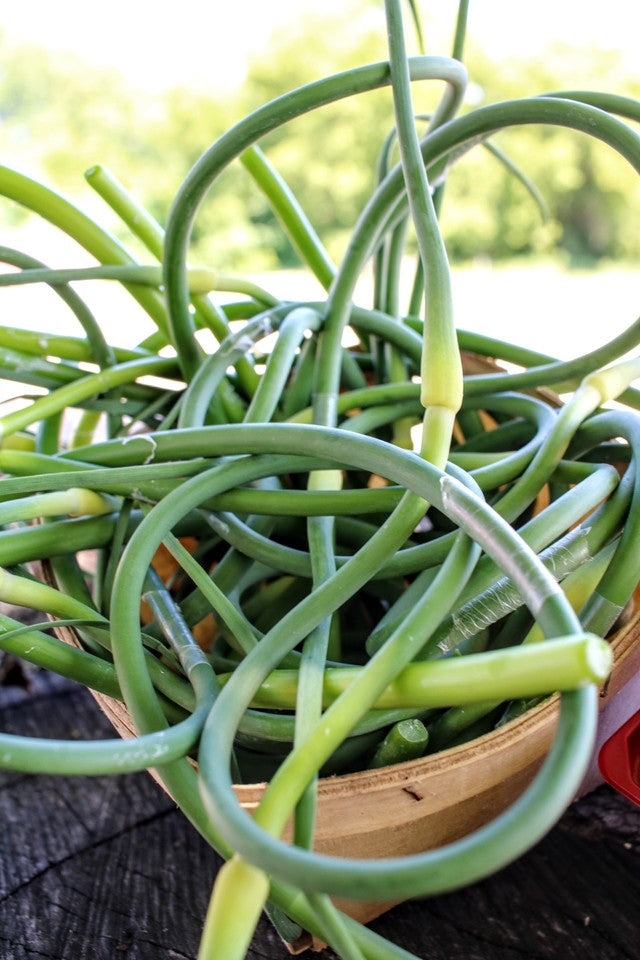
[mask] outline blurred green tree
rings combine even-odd
[[[151,97],[130,90],[121,75],[32,47],[12,48],[0,37],[0,146],[5,162],[40,177],[58,189],[85,203],[88,189],[81,180],[84,169],[98,162],[110,168],[163,223],[178,186],[199,155],[244,112],[292,88],[336,71],[385,57],[384,36],[368,2],[328,20],[326,16],[299,20],[273,37],[268,51],[251,61],[245,84],[235,95],[222,97],[180,89]],[[604,259],[631,260],[640,257],[640,195],[633,172],[611,150],[592,140],[554,127],[507,130],[495,140],[535,183],[549,206],[551,217],[545,224],[525,188],[499,161],[480,146],[470,151],[449,170],[442,224],[452,260],[463,261],[479,256],[500,259],[557,252],[576,265]],[[393,124],[389,91],[380,91],[329,106],[297,120],[266,138],[263,148],[295,192],[333,257],[340,258],[355,220],[373,189],[379,147]],[[213,187],[196,221],[192,259],[227,270],[256,271],[295,264],[296,256],[265,201],[240,164],[235,163]],[[544,59],[492,62],[470,40],[467,58],[474,104],[542,93],[551,89],[581,86],[640,96],[640,82],[623,74],[612,54],[558,47]],[[416,91],[416,103],[425,113],[433,108],[439,85],[426,84]],[[5,204],[0,215],[6,221],[18,215]]]

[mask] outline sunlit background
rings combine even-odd
[[[72,199],[147,260],[83,178],[84,170],[97,163],[105,164],[162,223],[183,177],[210,143],[246,112],[288,89],[336,71],[386,57],[383,0],[239,0],[204,4],[190,0],[174,4],[114,1],[99,8],[72,0],[60,3],[33,2],[13,6],[0,31],[0,141],[4,162],[40,179]],[[506,132],[495,139],[539,190],[548,209],[546,217],[519,181],[485,149],[472,150],[449,174],[442,224],[454,272],[458,325],[515,340],[562,357],[593,347],[629,324],[638,313],[637,266],[640,260],[640,195],[635,174],[611,150],[585,137],[545,127]],[[637,45],[640,10],[627,0],[608,0],[607,5],[563,3],[507,4],[498,0],[472,0],[465,57],[471,78],[468,106],[564,88],[588,88],[640,97]],[[393,120],[389,91],[382,91],[314,113],[269,136],[263,146],[296,193],[331,254],[339,261],[354,223],[373,186],[377,151]],[[318,290],[298,269],[297,258],[260,193],[239,164],[228,170],[211,192],[196,222],[191,262],[255,277],[280,297],[297,297]],[[6,200],[0,207],[2,242],[22,249],[54,266],[83,265],[87,255]],[[7,293],[5,322],[60,329],[67,319],[43,289]],[[128,345],[145,335],[128,314],[128,300],[102,286],[97,311],[118,343]],[[455,19],[456,2],[423,3],[427,52],[448,55]],[[415,89],[416,108],[428,114],[441,90],[427,84]],[[368,297],[366,278],[358,296]]]

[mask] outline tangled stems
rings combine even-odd
[[[409,195],[414,207],[414,221],[426,211],[430,230],[425,232],[418,227],[420,249],[433,287],[432,309],[424,348],[433,343],[436,347],[436,359],[442,366],[447,385],[445,390],[421,394],[425,409],[421,454],[426,459],[444,468],[447,459],[453,422],[461,400],[461,370],[450,309],[442,311],[443,303],[451,304],[447,294],[450,282],[447,265],[423,167],[419,159],[419,151],[412,118],[409,70],[400,35],[400,49],[395,56],[391,50],[390,71],[397,117],[401,120],[398,136],[406,172]],[[338,274],[332,293],[332,302],[320,346],[314,406],[314,421],[321,424],[334,425],[339,378],[338,370],[339,342],[346,319],[347,296],[357,274],[346,257],[346,268]],[[301,679],[316,703],[316,709],[304,707],[293,753],[308,746],[312,731],[320,719],[320,701],[322,685],[321,659],[325,659],[330,621],[325,619],[323,632],[308,639],[304,648]],[[389,536],[397,530],[409,534],[424,512],[427,505],[408,493],[389,520]],[[310,520],[310,546],[312,558],[329,554],[331,530],[326,520]],[[328,758],[353,725],[349,723],[346,729],[334,726],[335,739],[325,737],[326,754],[319,753],[320,762]],[[315,589],[330,581],[335,570],[335,563],[329,565],[316,559]],[[289,813],[291,799],[303,796],[284,787],[284,809]],[[305,785],[307,806],[314,803],[308,782],[316,774],[313,770]],[[269,799],[266,795],[259,808],[259,817]],[[351,720],[358,720],[358,712],[351,711]],[[228,883],[226,872],[217,882]],[[311,832],[308,826],[304,832],[310,842]],[[301,817],[298,811],[296,826],[300,824]],[[274,784],[273,789],[278,796],[278,786]],[[228,867],[232,871],[236,869],[233,863]]]
[[[444,157],[449,157],[479,137],[486,137],[508,126],[536,123],[558,124],[582,131],[605,141],[630,162],[636,170],[640,170],[640,137],[620,121],[588,105],[575,102],[540,98],[532,98],[492,105],[451,120],[444,126],[434,130],[425,137],[421,146],[422,157],[427,169]],[[403,192],[403,174],[401,168],[394,168],[377,188],[355,227],[346,256],[331,291],[331,307],[327,322],[337,331],[332,336],[333,351],[345,320],[344,314],[349,308],[349,298],[356,277],[375,245],[380,234],[392,215],[397,218],[404,211]],[[508,380],[508,386],[538,385],[542,382],[556,382],[578,372],[568,369],[555,379],[541,380],[537,372],[531,371]],[[329,382],[335,374],[328,359],[325,368],[319,360],[319,376]],[[593,369],[588,359],[579,369],[579,376]],[[490,389],[500,389],[506,383],[493,380]],[[329,349],[327,357],[336,355]]]
[[[0,649],[83,684],[89,688],[121,700],[121,694],[113,665],[83,650],[76,649],[55,637],[48,636],[41,628],[72,626],[81,626],[96,622],[93,618],[89,621],[74,618],[32,625],[28,628],[8,616],[0,615]]]
[[[213,701],[214,691],[209,676],[210,666],[205,660],[198,671],[191,667],[190,671],[198,705],[189,717],[165,730],[125,740],[119,737],[111,740],[81,742],[48,738],[23,737],[0,733],[0,756],[3,768],[15,771],[55,775],[80,775],[87,776],[124,773],[152,769],[185,756],[196,746],[204,723]],[[74,663],[74,680],[81,676]]]
[[[385,85],[389,82],[387,65],[383,63],[355,69],[316,82],[285,95],[259,109],[240,122],[221,138],[201,157],[184,182],[173,204],[167,223],[165,247],[165,282],[173,341],[186,374],[190,375],[199,363],[193,340],[193,325],[188,309],[188,289],[185,270],[187,249],[195,216],[202,200],[213,181],[227,164],[267,133],[294,117],[336,100]],[[431,58],[414,58],[409,64],[413,79],[441,78],[450,85],[442,110],[446,116],[453,114],[461,100],[466,84],[466,69],[458,62],[437,57]]]
[[[34,180],[5,166],[0,166],[0,193],[37,213],[66,232],[85,248],[101,262],[115,264],[130,264],[135,261],[116,240],[63,197]],[[160,330],[166,331],[166,315],[162,301],[157,292],[133,285],[126,285],[131,294],[152,318]]]
[[[603,403],[614,398],[626,388],[640,370],[640,359],[625,362],[595,373],[589,374],[569,401],[559,412],[554,427],[549,433],[527,469],[506,494],[500,498],[497,508],[502,515],[514,520],[532,500],[546,482],[567,448],[580,423]]]
[[[197,743],[205,720],[209,713],[217,691],[217,687],[211,666],[189,633],[171,634],[169,639],[195,695],[195,707],[188,717],[166,729],[135,738],[82,743],[39,738],[21,737],[0,733],[0,756],[4,767],[15,771],[67,775],[92,775],[117,774],[152,768],[185,756]],[[78,650],[74,659],[70,657],[76,677],[82,674],[78,669],[79,662],[88,666],[82,679],[95,681],[97,687],[112,695],[118,691],[118,686],[107,665],[99,666],[99,661]],[[34,603],[34,589],[48,590],[41,585],[28,584],[25,592]],[[26,636],[42,647],[41,635],[29,629]],[[58,643],[49,639],[48,645],[54,656],[58,651]],[[6,649],[5,643],[0,636],[0,644]],[[4,627],[9,618],[3,618]],[[52,610],[52,604],[48,603],[47,608]]]
[[[558,763],[571,767],[584,747],[579,744],[585,728],[593,731],[593,715],[588,719],[593,706],[593,691],[568,695],[560,737],[568,740],[552,752],[540,776],[545,786],[533,785],[518,806],[518,816],[513,808],[487,828],[451,847],[405,860],[345,864],[297,849],[286,847],[264,834],[256,824],[248,825],[246,815],[237,806],[227,779],[221,781],[226,762],[224,758],[237,718],[238,705],[233,703],[230,684],[222,693],[203,732],[200,759],[208,811],[216,824],[224,823],[225,833],[241,854],[276,876],[285,874],[303,889],[321,889],[347,896],[379,896],[382,887],[400,897],[442,888],[444,875],[446,889],[482,875],[481,862],[485,856],[494,866],[508,856],[505,851],[514,843],[522,850],[531,829],[538,835],[544,816],[557,815],[566,796],[557,779]],[[557,592],[535,568],[536,560],[531,564],[509,528],[497,522],[491,527],[497,538],[490,546],[486,527],[480,525],[480,515],[485,513],[475,498],[471,506],[470,495],[447,479],[443,504],[461,525],[477,536],[485,549],[506,565],[515,561],[508,555],[507,540],[523,562],[517,573],[518,585],[539,619],[552,634],[564,629],[575,631],[575,618]],[[243,664],[237,669],[246,673],[247,693],[252,695],[260,675]],[[297,758],[295,751],[284,765],[291,769]],[[545,811],[540,807],[541,793],[546,796]],[[546,599],[535,595],[539,588],[546,592]],[[436,880],[428,867],[437,865]],[[527,810],[528,801],[534,804],[535,813]],[[304,768],[297,788],[305,783]],[[504,847],[500,840],[507,836],[510,845]],[[551,797],[557,791],[563,796],[556,807],[558,797]],[[523,581],[523,573],[532,577],[528,584]],[[578,765],[573,775],[581,776]]]
[[[245,422],[270,421],[279,401],[297,350],[306,330],[318,330],[320,317],[313,311],[302,306],[293,310],[283,318],[272,317],[271,313],[261,314],[254,318],[237,333],[226,338],[215,353],[203,363],[185,392],[178,424],[180,428],[198,426],[204,422],[207,408],[229,366],[244,356],[248,348],[257,340],[279,328],[280,332],[277,343],[267,362],[267,368],[256,389],[250,405],[243,418]]]
[[[135,489],[140,499],[155,502],[180,483],[183,478],[211,467],[213,462],[204,458],[145,465],[144,480],[140,482],[140,470],[138,466],[105,469],[86,463],[77,463],[72,470],[69,459],[55,459],[13,450],[2,450],[0,454],[0,468],[7,474],[12,474],[20,479],[0,478],[0,500],[35,490],[67,490],[69,485],[82,482],[84,488],[125,495]],[[391,512],[401,499],[402,491],[397,486],[377,489],[347,489],[336,491],[277,490],[244,488],[223,493],[206,501],[206,506],[213,511],[230,511],[236,513],[257,513],[276,516],[309,516],[373,514]],[[21,500],[15,501],[15,512],[22,512]]]
[[[468,146],[509,126],[536,123],[560,125],[585,132],[606,142],[628,160],[636,170],[640,170],[640,137],[623,123],[597,109],[581,103],[546,98],[531,98],[491,105],[454,119],[429,133],[423,140],[421,146],[422,157],[427,169],[444,158],[453,159],[457,152],[466,150]],[[377,236],[405,214],[406,202],[403,197],[403,172],[397,167],[389,173],[373,195],[354,230],[350,244],[350,251],[359,251],[364,259],[375,246]],[[582,373],[588,372],[588,366]]]
[[[582,615],[589,629],[596,629],[605,636],[632,594],[638,581],[634,578],[640,575],[638,562],[637,539],[640,534],[639,526],[640,480],[638,476],[638,465],[640,461],[640,433],[636,418],[621,412],[609,412],[593,418],[582,427],[575,440],[574,446],[578,451],[582,445],[615,437],[623,437],[632,449],[635,468],[634,485],[631,504],[618,549],[605,574],[587,603]]]
[[[180,272],[180,260],[188,242],[188,233],[184,229],[185,223],[189,231],[197,203],[213,178],[210,173],[200,189],[200,195],[190,201],[191,213],[185,217],[178,200],[173,209],[173,222],[170,217],[167,233],[167,259],[168,269],[166,280],[176,346],[187,374],[191,371],[194,361],[188,327],[184,325],[188,318],[184,308],[183,278]],[[335,422],[335,400],[338,390],[340,340],[346,319],[345,308],[350,289],[355,281],[355,271],[345,271],[346,282],[343,286],[342,300],[338,299],[338,303],[344,305],[342,310],[335,308],[335,302],[323,332],[317,366],[316,393],[314,404],[314,421],[332,426]],[[448,451],[452,414],[447,414],[444,426],[442,414],[430,409],[425,422],[426,448],[429,456],[435,456],[436,462],[444,465]],[[425,505],[408,495],[399,506],[393,516],[404,540],[424,511]],[[328,522],[320,520],[313,529],[317,529],[319,540],[312,538],[311,543],[326,543],[331,536]],[[331,581],[330,569],[321,572],[319,566],[315,585],[320,588]],[[323,642],[318,634],[318,643],[307,649],[307,657],[303,654],[303,660],[308,663],[308,658],[319,655]],[[176,223],[180,225],[182,236],[176,231],[175,251],[172,258],[172,242],[174,238],[170,228]],[[334,285],[334,292],[340,289],[340,277]],[[180,332],[178,322],[187,333],[187,338]],[[188,187],[193,186],[185,184],[184,197],[188,196]],[[325,620],[324,637],[330,625]],[[194,172],[196,182],[199,172],[197,167]],[[239,148],[251,146],[249,141]],[[206,165],[206,156],[199,166]],[[170,272],[175,263],[174,277]],[[302,669],[307,673],[307,666]],[[314,671],[310,664],[308,669]]]
[[[126,441],[111,441],[79,452],[87,462],[83,471],[82,483],[115,491],[125,490],[128,476],[136,477],[133,468],[114,466],[122,462],[146,464],[151,454],[158,461],[196,455],[202,457],[242,450],[242,438],[256,452],[268,449],[269,438],[277,432],[295,448],[299,434],[294,427],[272,426],[262,431],[262,442],[256,447],[257,432],[247,427],[213,427],[200,430],[174,431]],[[432,564],[442,558],[446,550],[445,541],[404,550],[385,566],[386,571],[420,569],[430,556]],[[155,500],[162,491],[163,487],[152,487],[151,476],[180,476],[206,468],[206,461],[199,460],[194,463],[148,463],[144,472],[151,479],[147,485],[143,481],[136,487],[141,493],[147,490]],[[499,462],[491,467],[483,467],[480,471],[485,489],[504,482],[514,476]],[[52,487],[78,482],[77,475],[70,473],[34,481],[33,485],[39,484]],[[33,456],[8,452],[1,457],[6,470],[24,461],[33,462]],[[522,398],[520,409],[523,413],[537,415],[538,407],[535,402]],[[111,472],[93,469],[87,475],[87,464],[92,461],[112,464]],[[555,421],[552,414],[539,419],[543,438]],[[288,469],[307,469],[310,463],[301,459],[288,459]],[[539,520],[538,526],[554,535],[551,519],[555,512],[551,508],[547,521]],[[492,407],[507,409],[509,397],[492,399]],[[294,509],[297,493],[283,490],[280,497],[292,501],[290,509]],[[16,489],[16,481],[3,480],[0,489],[9,492]],[[323,494],[322,502],[328,507],[338,495]],[[212,506],[224,503],[217,498],[209,498],[206,502]],[[64,469],[65,458],[53,462],[57,469]],[[549,468],[545,468],[541,482],[548,476]],[[278,465],[274,462],[270,467],[275,471]],[[303,497],[313,498],[311,492]],[[586,467],[587,473],[594,468]]]
[[[117,603],[116,610],[119,605],[119,601],[121,598],[118,592],[118,586],[120,582],[124,583],[126,587],[126,585],[128,580],[128,576],[127,578],[126,574],[123,580],[117,579],[116,584],[114,588],[114,603]],[[161,507],[169,503],[171,498],[169,497],[162,503]],[[127,555],[129,552],[132,548],[132,544],[131,542],[127,551]],[[257,908],[260,909],[261,905],[261,900]],[[308,628],[303,628],[303,631],[306,632]],[[295,638],[294,641],[294,645],[296,641]],[[183,490],[182,492],[184,492],[184,488]],[[322,620],[322,613],[321,618]],[[181,510],[181,504],[180,507]],[[313,594],[312,597],[313,600]],[[157,514],[156,517],[157,519]],[[120,577],[120,572],[119,575]],[[117,596],[117,601],[116,599]],[[289,638],[290,640],[290,635]],[[263,888],[264,890],[264,885]]]
[[[163,265],[143,267],[67,202],[20,175],[0,170],[0,190],[66,229],[99,259],[97,267],[53,271],[17,252],[4,250],[5,260],[22,269],[0,277],[0,285],[45,281],[61,294],[86,329],[88,341],[0,330],[2,372],[53,391],[24,411],[0,418],[5,433],[0,468],[14,475],[0,480],[0,521],[6,524],[46,518],[41,526],[2,532],[0,558],[17,569],[0,579],[0,595],[41,608],[76,629],[85,649],[64,652],[56,639],[3,620],[0,643],[124,700],[140,734],[124,758],[108,744],[68,754],[68,769],[96,772],[125,763],[159,764],[164,784],[207,840],[229,860],[214,891],[200,956],[239,956],[266,897],[349,960],[398,960],[409,955],[341,916],[326,898],[329,893],[384,900],[451,889],[498,867],[536,841],[570,800],[590,752],[595,715],[593,687],[609,668],[609,649],[584,630],[604,636],[638,581],[638,429],[634,416],[597,412],[612,396],[637,406],[637,361],[591,375],[639,344],[640,321],[597,350],[568,362],[454,329],[447,259],[436,219],[446,170],[496,131],[523,123],[559,124],[600,137],[639,169],[640,139],[614,115],[638,119],[636,103],[575,91],[486,107],[455,119],[467,76],[456,60],[405,57],[399,0],[386,0],[390,62],[352,70],[294,91],[252,113],[216,142],[188,175],[170,213],[163,258],[163,230],[104,169],[92,168],[86,178]],[[432,732],[461,729],[461,711],[480,713],[477,700],[494,703],[586,683],[584,689],[561,694],[561,719],[554,747],[534,784],[507,813],[462,841],[402,860],[342,862],[310,852],[315,827],[315,779],[346,763],[371,764],[390,726],[419,713]],[[257,145],[265,133],[314,108],[385,84],[392,87],[397,131],[386,140],[377,187],[359,217],[342,261],[334,266],[300,204]],[[326,302],[280,302],[255,284],[186,265],[193,221],[209,187],[235,157],[254,178],[309,269],[329,292]],[[132,352],[106,347],[67,284],[92,277],[125,283],[155,319],[158,331]],[[417,314],[426,277],[425,320],[399,317],[398,270],[408,233],[410,211],[421,257],[410,310]],[[252,771],[250,754],[277,771],[253,820],[240,812],[230,781]],[[443,78],[447,88],[421,142],[416,134],[409,80]],[[461,382],[458,345],[525,366],[516,374],[469,374]],[[49,769],[44,745],[0,740],[0,758],[26,769]],[[55,590],[29,582],[19,564],[59,552]],[[379,252],[374,311],[353,304],[354,287],[370,257]],[[564,408],[513,392],[554,383],[575,392]],[[80,447],[102,410],[118,421],[118,439]],[[82,547],[101,548],[93,597],[72,554]],[[69,451],[59,450],[61,413],[71,404],[85,411]],[[407,442],[405,416],[416,419],[425,406],[419,456],[387,441]],[[165,586],[150,567],[161,544],[179,565]],[[248,356],[267,329],[278,334],[261,374]],[[215,285],[243,294],[245,302],[214,305],[203,294]],[[207,358],[192,336],[197,325],[211,328],[220,346]],[[467,5],[461,3],[453,57],[461,57]],[[148,372],[174,377],[168,388],[135,383]],[[72,488],[84,488],[80,519],[52,519],[76,508]],[[278,839],[295,807],[294,848]],[[354,351],[341,346],[347,323],[361,339]],[[184,757],[200,743],[199,778]],[[153,618],[143,633],[138,612],[143,597]],[[80,362],[96,359],[105,369],[87,378]],[[174,362],[156,357],[170,339],[178,354]],[[494,623],[525,602],[530,614]],[[390,169],[391,146],[397,136],[401,163]],[[207,658],[193,643],[207,629]],[[213,671],[233,671],[221,691]],[[587,588],[593,593],[578,618],[575,613]],[[158,293],[166,286],[169,321]],[[50,766],[60,770],[54,743]]]
[[[130,599],[140,587],[136,581],[142,574],[154,551],[155,539],[166,526],[174,522],[180,514],[199,498],[214,492],[212,478],[223,470],[228,471],[232,467],[226,467],[187,481],[180,491],[165,498],[155,509],[153,515],[143,521],[145,530],[132,538],[119,569],[114,590],[114,617],[118,620],[114,627],[119,647],[128,637],[139,635],[139,626]],[[426,479],[434,469],[399,450],[392,450],[370,439],[357,437],[346,439],[337,431],[327,431],[317,427],[279,427],[274,425],[248,429],[253,433],[257,444],[263,445],[268,436],[267,446],[272,446],[278,435],[281,444],[290,445],[293,434],[297,434],[295,445],[298,450],[310,440],[317,455],[321,435],[325,437],[334,457],[347,456],[342,446],[347,444],[351,455],[348,460],[358,466],[371,468],[371,461],[354,457],[355,453],[370,447],[374,458],[379,458],[383,450],[397,466],[398,473],[388,468],[391,478],[410,486],[409,477]],[[290,618],[280,624],[276,632],[285,637],[288,649],[295,642],[297,637],[326,616],[326,609],[318,609],[318,594],[322,600],[323,592],[321,587],[306,603],[303,614],[310,609],[315,611],[312,621],[308,621],[297,633],[292,635]],[[148,724],[162,721],[160,716],[153,717],[151,705],[142,698],[136,701],[136,691],[122,691],[128,701],[136,722],[144,730]],[[127,683],[131,684],[134,677],[139,679],[135,667],[135,640],[132,648],[126,647]],[[443,504],[437,485],[432,482],[427,488],[421,486],[415,491],[420,495],[432,498],[441,508]],[[342,597],[336,597],[332,589],[324,589],[324,603],[329,599],[334,609],[341,601]],[[336,578],[343,579],[339,571],[329,583],[335,588]],[[564,621],[562,632],[576,626]],[[588,704],[579,697],[578,706],[585,710]],[[543,608],[555,605],[549,598],[543,602]],[[229,435],[229,430],[223,428],[216,433]],[[233,452],[233,447],[227,447],[226,452]],[[240,465],[233,465],[233,469],[238,470]],[[585,717],[586,729],[590,726]]]
[[[175,362],[171,359],[154,356],[138,360],[128,361],[87,376],[66,385],[36,400],[28,407],[0,417],[0,437],[5,437],[43,419],[121,384],[127,384],[146,374],[158,374],[171,373],[175,367]]]
[[[112,348],[108,345],[100,328],[87,306],[73,289],[63,280],[49,279],[53,289],[70,308],[77,318],[84,330],[91,357],[103,368],[116,362]],[[38,272],[42,271],[50,277],[55,271],[49,272],[40,261],[19,252],[6,247],[0,247],[0,261],[20,268],[20,272],[0,275],[0,285],[6,282],[7,278],[17,279],[29,275],[34,271]]]
[[[387,463],[384,470],[407,487],[416,482],[428,465],[408,454],[370,438],[343,435],[341,431],[313,426],[281,426],[273,424],[244,425],[241,430],[231,427],[216,428],[218,453],[246,453],[253,445],[255,452],[287,451],[293,447],[325,462],[350,463],[363,469],[379,468],[382,457]],[[129,636],[130,620],[135,614],[133,608],[126,612],[119,591],[128,593],[150,562],[157,545],[156,535],[160,532],[160,541],[183,514],[206,498],[261,474],[272,475],[274,464],[269,458],[254,463],[244,459],[223,464],[185,481],[180,488],[167,495],[141,523],[128,545],[117,574],[112,603],[115,617],[127,617],[128,627],[120,637]],[[369,569],[352,575],[353,560],[346,563],[342,569],[307,599],[303,609],[310,607],[313,612],[302,626],[302,637],[354,591],[361,579],[364,583],[393,546],[386,537],[391,521],[387,521],[376,536],[373,548],[369,546],[364,560],[359,559],[357,568],[369,563]],[[138,680],[128,670],[123,693],[131,707],[135,723],[144,722],[144,713],[139,716],[135,706]],[[142,699],[153,696],[142,670],[138,681],[145,686]],[[398,547],[405,541],[407,531],[403,530],[396,537]],[[297,641],[292,634],[286,638],[293,647]],[[129,562],[135,566],[135,577],[128,569]],[[322,604],[330,600],[330,610],[324,610]],[[114,645],[114,658],[117,666],[118,656]],[[133,656],[133,650],[129,648],[127,657]],[[135,686],[127,693],[131,682]]]
[[[88,182],[120,217],[123,221],[157,259],[163,260],[164,231],[154,218],[129,194],[118,180],[102,166],[97,165],[87,170],[85,176]],[[201,293],[193,293],[192,302],[199,320],[211,330],[220,343],[230,332],[228,322],[224,312]],[[235,368],[240,382],[250,396],[257,384],[256,374],[250,363],[241,358]],[[224,380],[220,389],[223,403],[232,410],[237,406],[237,399]],[[155,338],[152,336],[147,342],[148,347]]]

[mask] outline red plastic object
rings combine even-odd
[[[640,710],[625,722],[604,744],[601,748],[598,756],[598,765],[603,778],[607,782],[619,792],[640,806]]]

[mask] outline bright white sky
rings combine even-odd
[[[116,67],[136,85],[149,90],[159,90],[180,83],[207,89],[233,86],[242,80],[247,56],[266,50],[270,31],[311,11],[348,9],[351,0],[208,0],[180,0],[176,3],[141,0],[112,0],[106,5],[92,5],[83,0],[33,0],[13,6],[3,25],[4,35],[12,42],[29,41],[56,49],[74,51],[97,65]],[[609,0],[605,3],[545,0],[525,4],[495,0],[470,0],[469,33],[496,60],[508,55],[537,54],[554,40],[581,47],[594,44],[604,48],[619,49],[632,70],[639,64],[640,6],[632,0]],[[457,0],[438,0],[438,4],[422,0],[423,11],[434,11],[434,27],[430,32],[430,53],[448,53]],[[383,2],[379,0],[381,30]]]

